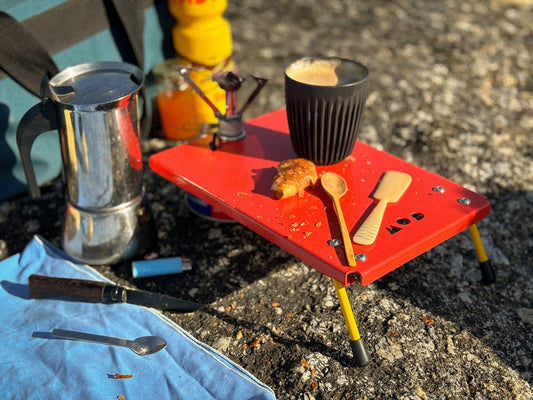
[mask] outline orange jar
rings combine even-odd
[[[204,124],[216,124],[218,121],[213,111],[198,94],[193,91],[178,73],[179,66],[192,66],[188,61],[180,58],[173,58],[166,61],[154,67],[153,72],[157,95],[156,100],[163,134],[166,139],[183,141],[188,140],[206,131]],[[192,70],[190,76],[220,111],[224,114],[226,104],[225,93],[212,78],[212,74],[221,69],[221,65],[213,69],[202,68]],[[234,65],[227,61],[222,65],[230,67]]]

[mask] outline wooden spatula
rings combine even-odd
[[[377,205],[359,228],[353,237],[353,241],[358,244],[365,245],[369,245],[373,243],[377,236],[383,217],[387,203],[396,203],[406,191],[412,180],[411,176],[405,173],[396,171],[387,171],[384,175],[373,197],[379,201]]]

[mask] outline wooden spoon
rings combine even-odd
[[[356,263],[350,238],[349,234],[340,205],[339,200],[347,191],[347,185],[343,177],[335,173],[329,172],[325,172],[321,178],[321,185],[331,198],[333,201],[338,219],[341,230],[343,243],[349,266],[356,266]]]
[[[407,189],[412,180],[411,176],[405,173],[396,171],[387,171],[384,175],[374,195],[375,199],[379,200],[379,202],[356,232],[353,238],[354,242],[361,245],[370,245],[375,241],[381,224],[387,203],[396,203]]]

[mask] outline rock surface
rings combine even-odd
[[[271,387],[279,399],[533,399],[533,221],[533,105],[532,50],[533,6],[529,0],[365,1],[307,0],[232,0],[225,14],[232,26],[235,58],[243,73],[269,78],[268,84],[246,113],[247,119],[284,107],[283,67],[298,57],[318,54],[358,59],[371,69],[370,90],[359,139],[487,196],[493,207],[490,216],[478,224],[484,243],[498,276],[495,285],[481,285],[477,257],[467,231],[460,234],[366,287],[350,286],[348,290],[360,328],[371,351],[373,361],[364,368],[354,367],[343,318],[330,280],[241,225],[210,222],[193,215],[184,204],[184,191],[146,169],[145,185],[158,226],[159,241],[155,250],[157,257],[184,256],[192,259],[193,271],[179,275],[133,281],[128,264],[96,268],[119,283],[207,303],[206,310],[188,315],[166,314],[199,339],[231,358]],[[44,195],[37,201],[24,196],[0,204],[0,258],[20,252],[34,234],[40,234],[58,246],[63,204],[61,183],[56,181],[44,189]],[[155,138],[144,144],[146,156],[161,149],[161,143]]]

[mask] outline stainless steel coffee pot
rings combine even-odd
[[[94,265],[113,264],[126,259],[130,259],[150,246],[154,236],[154,226],[147,202],[143,194],[141,149],[139,141],[140,129],[139,93],[145,79],[141,70],[131,64],[116,62],[96,62],[69,67],[42,84],[42,102],[36,105],[26,113],[19,124],[17,132],[17,142],[30,193],[35,197],[40,195],[30,156],[32,144],[40,133],[53,130],[59,130],[64,171],[66,198],[66,209],[63,223],[62,246],[66,253],[78,261]]]

